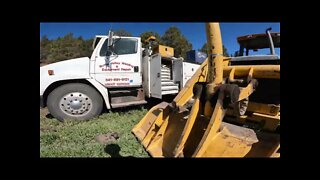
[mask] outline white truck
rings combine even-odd
[[[141,38],[137,37],[125,37],[113,36],[113,32],[110,31],[108,36],[96,36],[93,45],[93,52],[90,58],[85,57],[67,60],[40,67],[40,107],[48,107],[49,112],[56,118],[61,121],[65,119],[87,120],[97,116],[102,113],[104,107],[108,109],[148,103],[145,98],[161,98],[166,95],[173,94],[177,94],[179,91],[192,76],[201,65],[185,62],[181,59],[175,58],[163,58],[160,53],[152,53],[151,48],[142,48]]]

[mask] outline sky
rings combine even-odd
[[[179,28],[183,34],[193,46],[193,49],[197,50],[201,48],[206,41],[205,24],[200,22],[181,23],[177,22],[157,23],[144,23],[138,22],[122,23],[112,22],[110,23],[40,23],[40,37],[46,34],[49,39],[54,39],[58,37],[62,37],[68,33],[72,32],[76,38],[77,37],[81,36],[85,39],[93,38],[96,35],[107,35],[108,30],[111,28],[114,30],[123,29],[129,32],[134,36],[138,36],[142,33],[148,31],[153,31],[157,32],[162,36],[170,26],[175,26]],[[259,23],[255,22],[245,23],[239,22],[235,23],[229,22],[227,23],[220,23],[220,27],[222,36],[222,41],[228,52],[234,54],[235,51],[239,50],[239,46],[236,40],[237,37],[245,35],[265,33],[265,30],[270,27],[272,28],[272,32],[280,32],[280,23],[272,22],[267,22]],[[276,48],[276,53],[280,55],[280,50]]]

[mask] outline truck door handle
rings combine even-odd
[[[157,73],[157,77],[160,78],[160,73]]]
[[[134,66],[134,72],[138,72],[139,70],[139,66]]]

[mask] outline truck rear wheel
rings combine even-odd
[[[103,106],[103,102],[102,98],[98,92],[93,88],[87,84],[75,83],[69,83],[71,84],[66,84],[59,87],[55,89],[48,95],[47,104],[48,109],[51,114],[56,118],[61,121],[65,119],[83,120],[87,120],[97,116],[102,113]]]

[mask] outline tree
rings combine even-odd
[[[183,36],[181,32],[178,28],[173,26],[174,27],[170,27],[161,38],[162,43],[167,46],[173,47],[174,49],[174,55],[175,57],[179,57],[182,56],[185,60],[186,58],[186,52],[192,49],[192,44]]]
[[[141,33],[140,37],[141,39],[141,43],[142,41],[143,47],[147,46],[145,44],[145,40],[151,36],[153,36],[157,39],[155,40],[158,44],[162,44],[160,35],[156,32],[149,31],[147,32]]]
[[[50,41],[46,35],[45,35],[41,37],[40,42],[40,62],[42,62],[46,60],[48,55],[49,50],[48,46],[50,43]]]
[[[207,54],[207,43],[205,43],[200,50],[199,48],[198,50]],[[223,54],[225,57],[229,57],[229,54],[225,46],[223,44]]]
[[[114,32],[114,35],[119,36],[130,37],[133,35],[131,33],[126,31],[127,30],[121,29],[117,30]]]
[[[93,51],[92,46],[94,40],[92,37],[91,39],[85,40],[83,44],[82,57],[89,57],[91,56]]]
[[[92,48],[93,39],[84,40],[81,36],[79,37],[74,37],[72,33],[70,33],[61,38],[62,37],[60,37],[56,39],[50,40],[45,36],[43,36],[40,40],[40,62],[48,63],[52,63],[64,60],[82,57],[90,57],[92,53]]]
[[[48,35],[45,35],[41,37],[41,41],[39,42],[41,42],[41,46],[43,46],[43,47],[49,44],[50,42],[50,41],[47,36]]]

